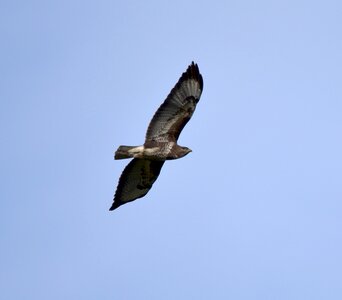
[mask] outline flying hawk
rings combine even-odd
[[[203,80],[197,65],[193,62],[182,75],[163,103],[155,113],[148,127],[144,144],[140,146],[120,146],[115,153],[114,159],[119,159],[134,158],[126,167],[120,177],[113,203],[110,210],[113,210],[124,204],[145,196],[151,188],[159,175],[165,160],[169,160],[181,158],[191,152],[191,149],[177,145],[177,141],[182,130],[190,119],[200,98],[203,88]]]

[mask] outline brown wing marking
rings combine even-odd
[[[178,138],[182,130],[190,119],[200,98],[203,88],[203,79],[200,73],[197,64],[192,63],[182,75],[181,77],[166,99],[156,112],[151,121],[147,130],[145,142],[150,141],[177,141]]]
[[[122,205],[128,202],[133,201],[146,195],[158,177],[161,169],[165,161],[158,161],[143,159],[139,159],[135,158],[126,166],[120,177],[117,189],[115,193],[114,201],[110,209],[111,211]]]

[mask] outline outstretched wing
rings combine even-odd
[[[203,88],[203,80],[197,64],[192,63],[183,74],[164,102],[155,113],[150,123],[146,134],[145,143],[150,141],[167,142],[176,142],[182,130],[190,119],[200,98]]]
[[[160,161],[134,158],[125,168],[120,177],[117,189],[114,197],[114,201],[110,209],[113,210],[122,205],[126,203],[137,199],[142,197],[146,195],[158,177],[161,169],[165,161]]]

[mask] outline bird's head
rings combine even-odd
[[[187,147],[181,147],[182,151],[181,152],[181,157],[182,157],[186,155],[191,152],[193,151],[189,148]]]

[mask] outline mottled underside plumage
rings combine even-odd
[[[165,160],[176,159],[182,157],[192,151],[189,148],[178,146],[177,141],[182,130],[192,116],[201,95],[203,88],[203,80],[197,65],[193,62],[183,74],[175,86],[154,115],[148,127],[143,146],[120,146],[115,154],[115,159],[134,158],[126,167],[120,177],[117,189],[114,196],[114,202],[110,209],[113,210],[125,203],[133,201],[146,195],[159,175],[161,169]]]

